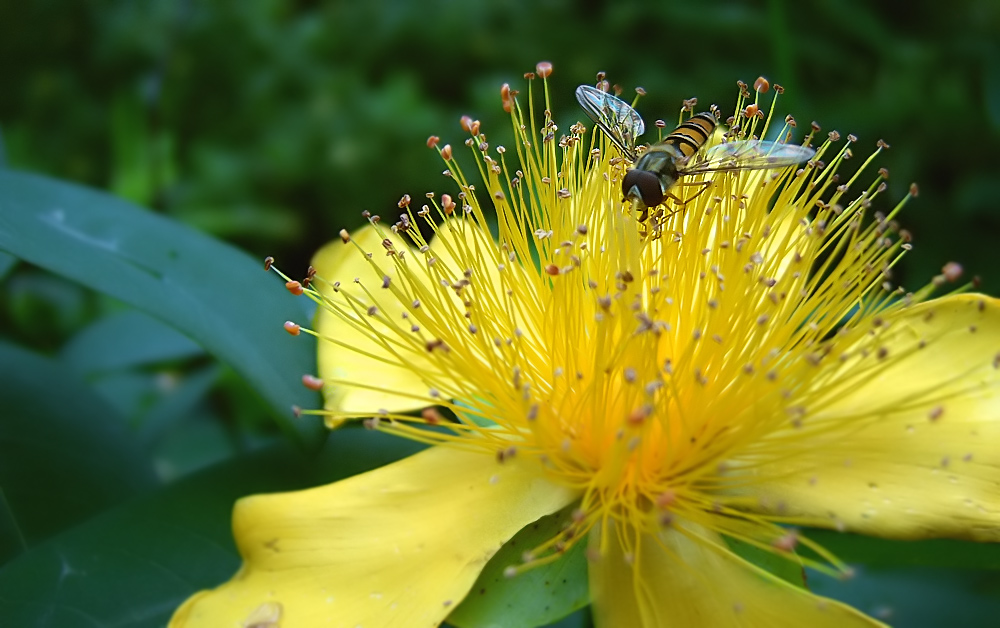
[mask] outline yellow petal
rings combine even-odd
[[[611,522],[602,537],[602,527],[597,527],[590,534],[591,555],[600,555],[589,564],[589,575],[596,628],[616,628],[622,626],[641,628],[723,628],[731,626],[771,628],[873,627],[882,624],[841,603],[814,595],[791,585],[747,562],[725,549],[719,536],[694,524],[675,522],[674,527],[664,528],[656,535],[635,536],[632,530]]]
[[[438,447],[385,467],[326,486],[298,492],[248,497],[236,503],[233,528],[244,565],[231,581],[218,588],[194,595],[175,614],[169,626],[176,628],[258,625],[290,627],[301,626],[369,627],[438,625],[464,597],[489,558],[522,527],[578,498],[568,490],[545,481],[537,462],[512,460],[501,464],[490,456]]]
[[[424,399],[430,386],[421,379],[419,361],[427,362],[423,356],[406,353],[416,368],[405,368],[399,365],[398,346],[381,339],[378,332],[385,333],[387,322],[403,325],[403,304],[381,289],[385,275],[392,281],[398,278],[393,262],[385,259],[381,236],[370,225],[351,234],[354,243],[343,243],[339,239],[326,245],[313,256],[312,264],[318,274],[330,282],[338,281],[341,285],[338,292],[319,281],[314,284],[324,296],[346,313],[354,313],[354,325],[321,305],[317,310],[314,327],[321,337],[318,343],[318,375],[325,380],[345,380],[376,387],[377,389],[343,386],[337,381],[325,383],[323,391],[326,409],[352,412],[401,411],[416,409],[428,405]],[[380,274],[354,244],[380,258],[375,261],[384,272]],[[358,279],[380,299],[375,303],[354,281]],[[368,307],[378,308],[373,317],[368,315]],[[399,247],[403,246],[397,238],[394,243]],[[348,295],[356,301],[349,302]]]
[[[337,291],[320,281],[314,284],[340,315],[320,306],[314,325],[321,337],[318,350],[319,375],[324,381],[325,406],[328,410],[363,413],[380,410],[407,411],[431,405],[428,395],[431,388],[449,388],[456,375],[445,372],[426,350],[426,338],[452,330],[421,331],[429,336],[417,335],[411,328],[422,324],[423,312],[432,311],[438,328],[442,319],[461,321],[456,333],[468,335],[465,300],[492,300],[491,309],[503,310],[505,287],[519,275],[519,267],[511,268],[505,283],[498,270],[499,252],[489,233],[471,222],[453,220],[440,225],[426,252],[408,248],[401,238],[386,230],[381,234],[369,226],[351,234],[353,243],[332,242],[317,252],[312,262],[319,275],[329,282],[340,281]],[[502,330],[505,337],[512,337],[517,326],[519,333],[534,333],[516,317],[511,329]],[[406,255],[387,256],[382,236],[388,237],[396,251]],[[470,282],[460,298],[452,286],[461,281]],[[400,273],[396,264],[406,264],[406,273]],[[373,254],[370,259],[357,249]]]
[[[840,445],[818,447],[760,470],[762,484],[747,489],[760,497],[760,507],[764,512],[808,520],[815,525],[896,538],[956,537],[985,541],[1000,541],[1000,372],[994,362],[1000,350],[1000,300],[969,294],[932,301],[885,320],[885,366],[858,382],[842,397],[829,403],[815,419],[836,421],[845,416],[872,416],[870,420]]]

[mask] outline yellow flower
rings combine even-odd
[[[734,554],[726,543],[739,542],[836,575],[848,569],[797,530],[817,526],[906,540],[941,536],[995,542],[1000,535],[998,359],[1000,323],[997,301],[974,293],[928,298],[961,270],[951,264],[929,285],[912,293],[891,284],[891,269],[910,245],[894,221],[899,208],[869,217],[886,188],[884,169],[867,188],[857,182],[873,156],[855,174],[844,174],[855,138],[807,136],[819,144],[814,158],[799,168],[693,174],[675,191],[687,201],[639,222],[639,212],[623,203],[620,180],[629,165],[611,143],[576,124],[561,136],[544,83],[545,115],[531,109],[532,76],[527,108],[506,85],[502,93],[517,141],[508,149],[490,144],[477,121],[463,119],[479,177],[466,177],[448,146],[430,142],[444,156],[452,195],[431,196],[421,209],[404,196],[399,222],[379,221],[319,251],[308,293],[322,305],[315,324],[327,425],[362,418],[367,427],[434,445],[416,456],[335,484],[296,493],[248,497],[236,505],[233,527],[245,565],[229,583],[190,598],[174,617],[171,626],[433,626],[442,622],[467,593],[487,560],[522,527],[568,506],[574,510],[569,527],[509,569],[509,576],[561,557],[571,546],[585,542],[594,615],[598,626],[819,626],[880,625],[857,611],[794,586]],[[755,94],[742,85],[731,139],[765,136],[775,105],[761,101],[767,85],[758,82]],[[796,123],[788,117],[777,137],[785,138]],[[418,228],[435,232],[427,242]]]

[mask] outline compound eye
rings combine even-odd
[[[665,197],[658,177],[653,173],[648,171],[632,169],[625,174],[622,183],[624,197],[640,201],[647,207],[654,207],[662,203]]]
[[[643,176],[639,186],[640,191],[643,201],[647,207],[654,207],[662,203],[666,199],[658,177],[652,173],[648,172],[642,172]]]

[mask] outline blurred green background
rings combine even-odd
[[[655,3],[551,0],[318,2],[277,0],[137,2],[38,0],[0,3],[0,164],[103,190],[238,247],[257,260],[272,254],[289,274],[301,275],[313,251],[343,228],[358,225],[362,209],[394,217],[400,196],[447,191],[438,158],[424,144],[429,134],[460,143],[459,115],[470,114],[501,144],[507,130],[497,91],[504,81],[517,88],[539,59],[554,62],[551,85],[562,129],[582,117],[570,92],[602,70],[627,89],[641,84],[649,94],[638,107],[647,119],[673,120],[684,97],[731,110],[737,81],[765,76],[787,88],[778,110],[795,115],[802,129],[810,121],[859,137],[858,157],[882,137],[893,146],[877,164],[891,170],[889,199],[898,200],[915,180],[921,192],[900,220],[915,235],[915,250],[899,269],[898,280],[911,290],[922,285],[947,261],[958,260],[991,294],[1000,294],[1000,262],[993,253],[999,229],[996,156],[1000,153],[1000,4],[993,0],[863,2],[859,0]],[[285,390],[260,388],[267,374],[240,363],[240,340],[220,348],[174,320],[169,310],[129,284],[87,282],[74,275],[72,262],[48,265],[0,244],[0,345],[7,381],[0,437],[0,559],[13,559],[0,573],[0,583],[20,582],[17,594],[0,595],[0,624],[37,619],[30,609],[72,604],[57,595],[88,597],[88,591],[48,592],[45,564],[69,549],[93,556],[111,543],[148,547],[151,532],[125,520],[145,507],[155,521],[169,511],[217,543],[228,543],[228,507],[238,494],[308,485],[410,451],[377,441],[381,458],[344,463],[344,452],[310,427],[289,427]],[[248,288],[214,257],[187,259],[236,319],[258,315],[261,298],[306,318],[264,273]],[[159,625],[175,601],[230,574],[236,563],[230,546],[214,566],[150,600],[143,612],[121,615],[117,607],[93,622],[44,625]],[[110,438],[138,472],[97,501],[81,500],[72,482],[79,448],[97,459]],[[43,451],[67,413],[77,419],[60,454],[40,461],[23,443],[25,428]],[[309,346],[300,344],[280,377],[288,388],[308,369]],[[933,546],[925,569],[983,567],[973,561],[942,564],[946,551]],[[894,618],[913,626],[936,615],[924,609]],[[978,570],[981,591],[998,589],[991,572]],[[897,608],[882,598],[859,602],[863,610]],[[275,348],[300,342],[283,335],[276,312]],[[79,427],[109,421],[114,437]],[[17,193],[9,179],[0,179],[0,197]],[[120,566],[123,574],[143,572],[141,566]]]

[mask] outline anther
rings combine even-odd
[[[429,425],[439,425],[442,421],[442,416],[436,408],[430,407],[422,409],[421,413],[421,418]]]
[[[916,183],[911,183],[909,190],[909,194],[913,197],[917,197],[919,194],[919,189]]]
[[[511,96],[511,90],[509,84],[504,83],[501,88],[501,100],[503,109],[507,113],[511,113],[513,106],[513,100]]]
[[[762,77],[758,77],[754,83],[754,90],[758,93],[765,93],[769,91],[770,85],[767,79],[761,76]]]
[[[301,326],[291,321],[286,321],[283,326],[286,332],[293,336],[297,336],[300,335]]]
[[[708,378],[702,372],[700,368],[695,368],[694,373],[695,381],[699,384],[703,386],[708,383]]]
[[[432,135],[428,137],[427,142],[427,146],[430,148],[435,148],[438,144],[441,139],[437,136]]]
[[[536,64],[536,69],[537,75],[543,79],[547,78],[551,75],[553,68],[552,63],[547,61],[542,61]]]
[[[942,267],[942,274],[948,282],[953,282],[958,280],[961,276],[963,272],[962,266],[956,262],[951,261],[946,264]]]
[[[305,387],[311,390],[317,391],[321,391],[323,387],[323,380],[313,375],[309,374],[304,374],[302,377],[302,382]]]
[[[286,289],[295,296],[299,296],[303,294],[304,289],[300,282],[292,280],[285,283]]]
[[[453,150],[450,144],[446,144],[441,150],[441,156],[446,162],[452,160]],[[446,176],[450,176],[450,171],[444,171],[447,173]]]
[[[792,552],[798,544],[798,533],[794,530],[789,530],[788,533],[777,539],[772,544],[775,549],[786,552]]]
[[[429,352],[432,352],[436,350],[441,350],[447,352],[448,348],[444,341],[440,339],[429,340],[425,345],[425,349]]]
[[[267,272],[268,271],[270,270],[274,262],[275,261],[273,256],[269,256],[264,259],[264,268]]]

